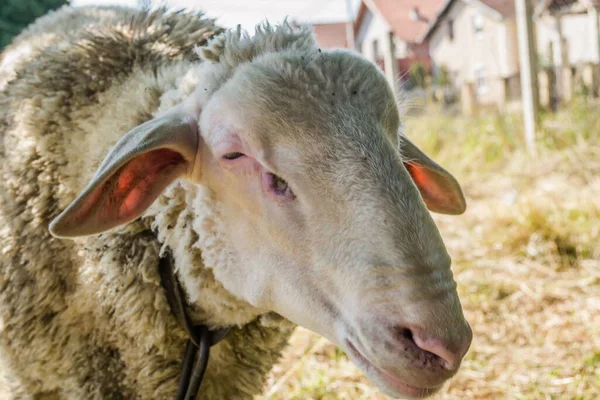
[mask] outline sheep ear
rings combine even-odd
[[[65,238],[97,234],[133,220],[140,216],[154,201],[168,185],[176,179],[190,174],[194,166],[200,140],[197,120],[189,115],[173,113],[160,118],[156,118],[136,127],[120,139],[110,151],[87,186],[71,204],[57,217],[51,223],[49,229],[52,236]]]
[[[399,144],[404,164],[420,192],[423,199],[429,210],[435,212],[439,213],[456,215],[461,214],[466,210],[466,202],[460,186],[456,179],[447,171],[430,158],[404,136],[405,135],[399,134]]]

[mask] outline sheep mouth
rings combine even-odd
[[[386,394],[394,398],[404,397],[403,398],[419,399],[429,397],[438,391],[442,387],[419,387],[407,384],[391,374],[377,367],[372,363],[347,339],[346,344],[349,350],[349,354],[358,367]]]

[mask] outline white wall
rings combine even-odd
[[[394,35],[394,39],[395,57],[398,59],[403,59],[408,57],[409,48],[407,43],[404,41],[395,36]]]
[[[376,62],[374,53],[373,42],[377,39],[380,58],[383,59],[383,54],[387,41],[387,37],[389,30],[387,23],[378,16],[367,9],[363,17],[361,25],[358,30],[356,42],[363,55],[372,62]]]
[[[365,57],[374,62],[376,61],[373,56],[373,45],[374,39],[378,41],[381,56],[383,59],[383,54],[388,38],[389,26],[386,21],[376,14],[367,9],[363,18],[361,25],[358,29],[356,42]],[[408,57],[408,44],[395,36],[394,41],[396,58],[400,59]]]
[[[516,27],[514,21],[510,20],[503,21],[497,13],[469,5],[461,1],[457,1],[431,37],[430,42],[430,54],[436,67],[445,66],[450,72],[455,84],[459,86],[466,82],[475,83],[477,96],[482,103],[497,101],[503,94],[503,87],[502,80],[518,73],[518,57],[516,39]],[[475,33],[474,22],[475,18],[481,21],[482,31]],[[453,20],[454,39],[450,38],[448,21]]]
[[[561,17],[563,34],[567,43],[569,64],[573,66],[585,62],[591,62],[597,60],[594,38],[592,34],[592,24],[593,22],[587,14],[570,15]],[[550,16],[544,16],[538,21],[536,34],[537,38],[538,53],[542,56],[543,61],[548,62],[552,59],[549,53],[549,43],[552,43],[553,53],[555,64],[561,66],[560,53],[560,47],[558,43],[558,32],[554,18]]]
[[[519,73],[518,41],[516,20],[512,19],[510,20],[506,20],[503,25],[506,44],[506,50],[504,53],[504,61],[501,68],[501,75],[504,77],[512,76]]]

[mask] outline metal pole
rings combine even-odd
[[[515,0],[515,5],[517,28],[520,71],[525,134],[525,138],[527,149],[531,154],[535,153],[536,132],[538,123],[539,99],[539,93],[537,81],[537,65],[536,58],[537,56],[533,28],[533,16],[531,0]]]
[[[391,31],[389,31],[383,44],[384,46],[384,60],[385,74],[390,84],[397,99],[399,98],[399,88],[397,84],[398,76],[399,76],[398,69],[398,62],[396,58],[394,40],[394,33]]]
[[[589,5],[588,14],[591,21],[591,34],[594,46],[593,62],[596,64],[600,63],[600,23],[599,14],[598,10],[594,4]]]
[[[348,48],[355,50],[356,48],[355,40],[354,25],[354,15],[353,11],[352,0],[346,0],[346,10],[348,18],[347,29],[346,28]]]

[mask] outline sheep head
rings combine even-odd
[[[86,189],[49,227],[54,236],[71,237],[98,233],[138,218],[173,180],[184,179],[209,190],[221,217],[220,229],[228,244],[222,258],[228,265],[208,265],[227,290],[258,309],[275,312],[334,341],[389,396],[425,397],[436,392],[457,370],[471,342],[471,329],[465,321],[450,267],[450,258],[428,210],[457,215],[465,210],[464,196],[456,180],[399,132],[400,120],[395,98],[381,71],[355,53],[344,51],[319,51],[307,30],[296,32],[285,26],[278,30],[269,28],[250,38],[231,32],[200,51],[205,56],[201,73],[223,82],[194,89],[185,100],[125,135],[108,155]]]

